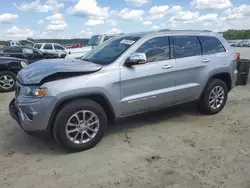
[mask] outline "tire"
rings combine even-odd
[[[208,115],[213,115],[219,113],[224,107],[226,103],[228,96],[228,90],[227,86],[225,82],[219,79],[214,79],[210,80],[200,100],[198,104],[198,107],[201,113]],[[219,101],[220,99],[220,104],[219,102],[214,103],[211,98],[209,97],[214,96],[212,92],[217,90],[217,92],[219,88],[223,90],[224,94],[223,100],[222,98],[218,98]],[[218,93],[221,94],[221,92]],[[216,99],[215,99],[216,101],[218,100]],[[211,102],[213,103],[211,103],[211,106],[210,103]],[[217,104],[219,105],[217,106],[216,104]],[[218,94],[217,96],[219,96]]]
[[[57,143],[65,149],[71,152],[77,152],[86,150],[91,148],[95,146],[102,138],[103,137],[107,127],[107,116],[105,112],[101,106],[95,102],[91,100],[85,99],[80,99],[68,103],[63,106],[59,111],[56,116],[53,126],[53,134],[55,139]],[[94,138],[89,137],[89,141],[85,143],[80,142],[80,141],[82,134],[83,134],[85,139],[87,137],[87,133],[85,134],[83,133],[79,133],[79,131],[88,132],[90,136],[91,131],[89,132],[76,127],[77,131],[69,134],[66,133],[66,129],[69,130],[67,129],[71,126],[67,126],[67,125],[71,118],[71,122],[77,120],[74,115],[77,113],[78,118],[83,120],[83,118],[79,117],[79,116],[82,111],[86,112],[85,113],[85,119],[89,112],[91,112],[96,115],[95,120],[99,120],[98,131],[97,130],[95,134],[93,131],[93,136],[94,134],[96,135],[92,137]],[[79,143],[74,143],[74,140],[70,140],[71,135],[73,137],[78,137],[75,140],[79,139]],[[78,131],[78,136],[76,136],[76,135]],[[75,128],[75,123],[74,126]]]
[[[10,92],[15,90],[16,74],[10,71],[0,71],[0,92]],[[14,83],[11,85],[7,85],[9,86],[4,85],[3,80],[4,82],[4,76],[5,76],[9,79],[10,79],[14,80],[10,83]]]

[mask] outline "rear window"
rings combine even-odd
[[[45,44],[43,49],[48,50],[53,50],[52,44]]]
[[[203,52],[204,55],[206,55],[218,53],[224,52],[226,51],[224,47],[220,41],[216,38],[214,37],[204,36],[200,36],[199,38],[202,44]]]
[[[201,47],[200,43],[197,36],[174,36],[174,52],[175,58],[183,58],[188,57],[201,55],[202,54]]]
[[[42,44],[36,44],[35,43],[34,48],[40,49],[42,46]]]

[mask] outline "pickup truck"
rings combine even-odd
[[[93,35],[90,39],[87,46],[81,48],[69,49],[65,50],[67,51],[67,55],[66,55],[65,59],[76,59],[81,57],[94,48],[100,45],[109,39],[117,35],[110,35],[104,34],[102,35]]]

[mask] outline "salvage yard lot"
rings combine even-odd
[[[189,105],[141,115],[118,122],[114,125],[110,125],[107,134],[99,144],[93,149],[83,152],[71,154],[66,153],[59,149],[53,141],[44,141],[30,137],[21,131],[17,124],[8,114],[8,103],[14,97],[13,93],[0,94],[0,188],[29,188],[33,187],[40,188],[66,188],[91,187],[95,188],[122,187],[126,188],[130,187],[155,188],[167,187],[182,188],[215,187],[250,188],[250,115],[250,85],[243,87],[237,87],[231,92],[226,106],[222,112],[214,116],[204,116],[199,114],[194,105]],[[236,51],[242,53],[242,58],[246,58],[240,49]]]

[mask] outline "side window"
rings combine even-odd
[[[154,62],[166,60],[170,59],[170,52],[169,37],[165,36],[166,37],[159,37],[151,39],[147,41],[143,44],[139,48],[136,52],[143,53],[145,53],[147,58],[147,61],[150,62]]]
[[[208,55],[211,54],[224,52],[226,51],[223,45],[222,44],[217,38],[213,37],[204,36],[200,36],[199,38],[202,44],[203,52],[204,55]]]
[[[201,47],[200,43],[197,36],[174,36],[174,54],[175,58],[183,58],[188,57],[201,55],[202,54]]]
[[[43,48],[45,50],[53,50],[52,44],[45,44]]]
[[[6,53],[21,53],[21,49],[18,47],[9,47],[11,48],[4,49],[3,52]]]
[[[33,50],[29,48],[22,48],[23,53],[28,54],[33,54]]]
[[[54,49],[57,50],[65,50],[62,46],[58,44],[54,44]]]

